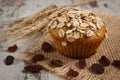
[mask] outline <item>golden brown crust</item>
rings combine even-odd
[[[82,23],[80,20],[79,24],[74,17],[75,12],[73,15],[69,15],[72,16],[71,20],[67,21],[66,22],[66,18],[65,20],[64,17],[61,18],[62,15],[65,15],[63,14],[60,16],[52,19],[52,20],[49,26],[48,30],[52,37],[57,47],[57,48],[61,54],[62,54],[69,57],[80,58],[88,57],[89,56],[96,52],[98,47],[105,37],[106,30],[105,25],[102,21],[102,20],[90,12],[88,10],[88,13],[86,14],[83,10],[84,14],[83,13],[82,17],[83,15],[87,17],[87,19],[91,17],[92,15],[92,17],[97,20],[93,21],[93,19],[90,19],[90,21],[86,20],[84,23],[84,19],[81,18],[82,21]],[[72,26],[71,23],[69,27],[69,24],[72,19],[74,19],[76,20],[72,22]],[[91,16],[87,16],[89,15],[88,14],[92,14]],[[61,22],[58,20],[60,17]],[[84,30],[81,29],[85,28],[84,29]],[[81,11],[80,9],[79,11]],[[80,18],[81,16],[80,14]],[[68,11],[69,13],[69,10]]]
[[[105,28],[105,25],[103,21],[93,13],[91,11],[87,10],[82,10],[78,8],[69,8],[65,9],[67,8],[64,9],[59,11],[52,14],[50,17],[51,22],[50,22],[48,26],[49,26],[49,30],[53,32],[55,35],[55,36],[70,42],[74,42],[76,39],[83,38],[90,38],[91,40],[91,37],[96,37],[94,36],[99,37],[101,34],[101,30],[104,26]]]
[[[106,30],[105,27],[101,27],[103,28],[99,31],[100,35],[98,36],[97,34],[91,37],[85,37],[77,39],[78,40],[85,41],[89,41],[102,38],[106,38],[105,37]],[[58,33],[58,29],[56,30],[48,29],[50,34],[51,34],[53,38],[60,39],[58,40],[62,41],[67,39],[65,37],[61,38],[59,37]],[[96,31],[96,33],[97,33],[97,32]],[[76,40],[75,39],[75,41],[76,41]]]

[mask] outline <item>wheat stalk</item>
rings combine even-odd
[[[24,37],[28,37],[35,33],[37,33],[39,30],[40,35],[41,34],[43,29],[45,30],[46,27],[49,22],[48,18],[50,14],[60,9],[71,6],[75,6],[81,4],[87,4],[92,1],[95,1],[93,0],[87,0],[79,2],[75,2],[72,4],[68,4],[60,6],[53,5],[49,6],[42,10],[30,16],[24,18],[18,19],[15,21],[13,21],[15,22],[9,25],[12,26],[6,33],[5,36],[7,36],[3,38],[6,38],[2,40],[17,39],[21,39],[19,38],[23,39]]]
[[[53,5],[50,6],[46,8],[41,11],[40,11],[35,14],[34,14],[31,16],[24,18],[22,22],[20,24],[16,24],[12,26],[14,27],[9,30],[11,33],[11,31],[14,32],[17,30],[16,27],[24,28],[28,26],[31,26],[31,24],[34,24],[43,18],[44,18],[49,14],[55,11],[58,7],[59,6]]]
[[[43,29],[43,28],[46,23],[46,26],[48,22],[47,17],[49,14],[53,12],[57,9],[58,9],[58,6],[54,5],[52,5],[40,11],[35,14],[34,14],[31,16],[24,18],[22,20],[14,21],[18,23],[16,23],[10,24],[13,26],[6,32],[5,37],[6,35],[5,39],[2,40],[8,40],[12,38],[13,39],[14,38],[18,38],[26,36],[32,34],[30,33],[34,33],[38,30]]]

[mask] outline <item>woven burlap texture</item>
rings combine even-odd
[[[79,69],[76,65],[76,63],[79,61],[76,59],[74,59],[66,57],[60,54],[58,51],[52,52],[47,53],[41,50],[41,46],[44,41],[46,41],[50,43],[54,46],[53,42],[49,34],[42,36],[41,36],[40,40],[39,40],[32,46],[26,50],[20,59],[27,62],[31,63],[31,58],[36,54],[44,54],[46,58],[45,60],[36,63],[42,65],[47,69],[45,70],[47,70],[54,73],[54,74],[65,77],[66,79],[75,80],[119,80],[120,78],[120,72],[119,70],[115,68],[111,65],[107,67],[105,67],[105,71],[104,73],[100,75],[94,74],[90,72],[89,72],[88,68],[94,63],[98,63],[98,61],[102,55],[104,55],[108,58],[109,58],[112,63],[114,59],[115,60],[120,59],[120,17],[109,14],[104,12],[96,11],[96,14],[103,19],[105,23],[108,30],[108,34],[109,38],[105,39],[100,46],[96,54],[86,59],[87,65],[88,66],[84,69]],[[50,60],[54,60],[52,59],[58,59],[64,62],[64,66],[62,67],[52,68],[54,67],[49,66]],[[78,71],[79,72],[79,76],[74,78],[70,78],[66,76],[66,72],[71,68]]]

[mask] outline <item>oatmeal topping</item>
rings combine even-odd
[[[87,37],[90,37],[94,35],[94,32],[92,30],[88,30],[87,33]]]
[[[67,43],[66,41],[62,41],[61,43],[64,47],[65,45],[66,47]]]
[[[48,27],[52,29],[59,29],[58,34],[60,38],[61,38],[65,37],[67,41],[64,41],[60,43],[64,46],[68,45],[67,44],[66,42],[68,41],[71,42],[75,41],[75,39],[83,38],[84,36],[88,37],[88,38],[93,36],[96,35],[99,37],[101,35],[99,31],[105,25],[103,21],[93,13],[91,12],[93,11],[85,10],[81,9],[77,7],[71,7],[67,8],[64,8],[50,15],[50,18],[49,18],[51,22],[49,23]],[[97,30],[97,34],[96,32]]]
[[[62,22],[61,24],[60,22],[57,26],[57,28],[60,28],[64,26],[66,24]]]
[[[58,31],[59,35],[59,37],[62,38],[65,36],[65,33],[63,29],[59,29],[59,33]]]
[[[57,21],[54,21],[51,26],[51,29],[55,29],[57,26]]]
[[[79,39],[80,37],[80,33],[76,31],[74,33],[74,37],[75,39]]]

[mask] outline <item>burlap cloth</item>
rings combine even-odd
[[[41,44],[45,41],[46,41],[54,45],[52,40],[49,34],[42,36],[41,36],[40,40],[35,43],[34,45],[27,49],[20,59],[27,62],[31,62],[31,57],[38,53],[44,54],[46,58],[46,59],[37,63],[43,65],[46,69],[47,70],[54,73],[54,74],[65,77],[67,79],[69,79],[66,75],[66,72],[71,68],[78,71],[79,72],[79,76],[74,78],[70,78],[70,79],[71,80],[120,80],[120,70],[119,70],[115,68],[111,65],[107,67],[105,67],[105,71],[104,73],[100,75],[94,74],[90,72],[89,72],[88,68],[94,63],[98,63],[98,58],[99,60],[101,56],[104,55],[109,58],[112,63],[114,61],[112,60],[120,59],[120,17],[112,15],[107,13],[101,12],[96,11],[96,14],[103,19],[106,24],[106,25],[108,29],[108,34],[109,38],[105,39],[100,46],[96,54],[86,59],[87,65],[88,66],[84,69],[79,69],[76,65],[76,63],[79,61],[76,59],[72,59],[64,56],[59,53],[58,51],[47,53],[41,50]],[[49,66],[50,60],[54,60],[52,59],[58,59],[64,62],[64,66],[63,67],[59,67],[55,68]]]

